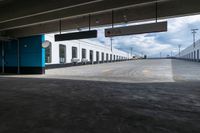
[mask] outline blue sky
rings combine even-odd
[[[178,45],[181,44],[181,48],[183,49],[192,44],[192,36],[191,29],[196,28],[198,28],[199,30],[195,37],[200,40],[200,15],[194,15],[196,16],[191,16],[183,17],[168,19],[168,32],[158,33],[154,33],[137,35],[118,37],[114,37],[113,44],[114,47],[125,51],[130,52],[130,48],[132,47],[133,49],[133,53],[136,55],[146,54],[149,56],[153,57],[160,56],[160,51],[162,54],[162,56],[170,55],[172,51],[174,55],[178,52]],[[105,27],[103,28],[98,28],[98,38],[96,39],[92,39],[92,41],[95,41],[100,42],[103,44],[110,45],[110,38],[105,38],[104,35],[104,31]]]

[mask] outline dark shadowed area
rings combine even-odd
[[[131,133],[135,132],[138,133],[199,133],[200,129],[199,125],[200,119],[200,86],[199,82],[188,82],[166,83],[120,83],[106,82],[86,81],[57,79],[30,79],[8,78],[1,78],[0,83],[1,84],[0,91],[0,133],[9,133],[13,132],[18,133],[71,133]]]

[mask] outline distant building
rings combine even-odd
[[[180,52],[180,54],[177,54],[176,57],[182,59],[190,60],[195,61],[200,61],[200,40],[196,41],[195,45],[193,44],[188,47]]]
[[[53,43],[47,48],[46,49],[46,58],[45,60],[46,64],[56,64],[75,63],[100,63],[113,61],[117,61],[129,59],[130,55],[127,53],[123,51],[113,48],[111,52],[111,46],[106,46],[102,44],[98,44],[89,40],[79,40],[67,41],[55,42],[54,39],[54,34],[46,34],[45,36],[45,40],[48,40]]]

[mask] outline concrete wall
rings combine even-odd
[[[198,40],[195,44],[195,48],[193,44],[188,47],[180,52],[180,56],[179,53],[176,57],[180,59],[182,59],[194,61],[200,61],[200,40]]]
[[[109,62],[110,60],[110,54],[112,54],[112,59],[114,59],[114,55],[116,56],[115,59],[116,61],[117,59],[116,57],[118,56],[118,60],[120,56],[121,57],[121,61],[123,57],[123,59],[127,59],[131,56],[127,53],[113,48],[113,50],[112,52],[110,46],[106,46],[102,44],[97,44],[88,40],[81,40],[67,41],[55,42],[54,39],[54,34],[48,34],[46,35],[45,36],[45,40],[50,40],[48,41],[52,42],[52,62],[46,64],[58,64],[60,63],[59,58],[59,45],[61,44],[66,46],[66,63],[71,63],[72,55],[72,47],[77,47],[78,54],[77,57],[79,60],[79,62],[81,62],[82,56],[82,48],[86,49],[86,58],[89,62],[90,60],[90,55],[89,51],[92,50],[93,50],[93,61],[95,62],[97,61],[96,57],[96,53],[98,50],[99,54],[99,60],[101,63],[102,59],[102,55],[100,54],[104,53],[104,61],[106,61],[106,54],[109,54]]]

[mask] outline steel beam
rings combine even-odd
[[[200,12],[200,1],[194,0],[174,0],[170,1],[167,1],[159,3],[158,4],[158,10],[157,14],[159,19],[165,19],[175,17],[190,15],[199,14]],[[114,13],[114,23],[117,24],[121,23],[125,23],[125,21],[131,22],[135,22],[151,20],[155,20],[156,14],[155,8],[155,4],[147,4],[149,5],[145,5],[116,10]],[[10,30],[5,31],[5,35],[9,35],[14,37],[41,34],[55,32],[59,31],[59,20],[54,20],[56,21],[52,21],[45,23],[34,25],[22,28]],[[61,29],[64,30],[68,30],[80,28],[84,28],[88,27],[88,15],[84,15],[80,17],[68,18],[62,20],[62,25]],[[103,26],[107,25],[108,27],[112,22],[111,17],[111,13],[112,12],[108,11],[107,12],[103,12],[95,14],[92,14],[91,19],[91,25],[92,27]],[[124,15],[126,15],[126,20],[124,19]]]
[[[9,14],[8,15],[5,8],[4,12],[0,13],[1,18],[0,21],[0,31],[12,29],[16,28],[20,28],[33,25],[47,23],[49,22],[58,20],[62,18],[68,18],[81,16],[89,14],[93,14],[103,12],[114,10],[117,10],[123,8],[134,6],[142,6],[142,5],[151,3],[157,1],[155,0],[93,0],[93,2],[92,3],[91,0],[89,4],[85,3],[79,4],[75,6],[71,6],[61,7],[57,9],[48,10],[43,12],[40,10],[33,12],[31,11],[35,9],[30,10],[30,8],[27,12],[25,8],[23,11],[23,7],[19,10],[23,13],[20,14],[18,10],[16,9],[12,11],[13,16]],[[44,4],[44,9],[48,9],[48,5],[47,8]],[[164,1],[162,0],[157,0],[160,1]],[[36,9],[34,10],[37,10],[37,6]],[[46,2],[49,3],[51,2]],[[19,15],[14,15],[17,14]]]

